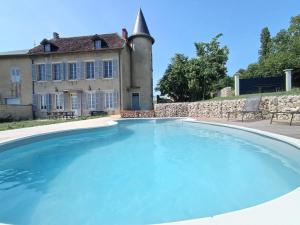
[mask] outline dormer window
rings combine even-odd
[[[94,41],[95,49],[101,49],[102,48],[102,44],[101,40],[96,40]]]
[[[49,52],[56,51],[58,48],[52,43],[46,39],[43,39],[40,44],[42,45],[44,53],[45,52]]]
[[[93,42],[92,42],[94,46],[93,45],[94,49],[98,49],[107,48],[108,46],[106,41],[100,36],[96,34],[93,36],[91,37],[93,38],[91,38]]]
[[[44,52],[51,52],[51,45],[48,43],[49,44],[45,44],[44,47]]]

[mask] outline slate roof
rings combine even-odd
[[[132,35],[141,34],[145,34],[150,36],[150,33],[145,20],[142,10],[140,9],[137,15],[136,19],[135,24]]]
[[[138,36],[143,36],[151,39],[152,43],[154,43],[154,39],[150,34],[145,18],[141,9],[139,9],[139,11],[137,15],[133,31],[131,37],[129,39],[131,40],[133,37]]]
[[[116,33],[110,33],[112,34],[91,35],[87,36],[83,36],[63,38],[59,38],[47,40],[43,40],[43,42],[47,41],[52,45],[52,49],[54,49],[50,52],[44,52],[44,46],[41,44],[29,50],[29,54],[41,54],[58,53],[81,52],[95,51],[94,50],[94,41],[95,39],[99,39],[105,42],[105,46],[104,49],[114,49],[123,48],[124,45],[126,41]]]

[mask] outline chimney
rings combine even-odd
[[[128,30],[127,32],[126,28],[122,28],[122,36],[126,41],[128,38]]]
[[[53,32],[53,38],[54,40],[59,39],[59,34],[57,32]]]

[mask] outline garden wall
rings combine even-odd
[[[155,104],[155,117],[188,117],[211,118],[227,118],[227,113],[230,112],[240,111],[243,109],[246,99],[236,99],[232,100],[212,100],[195,102],[187,103],[175,103]],[[269,111],[282,111],[291,110],[300,106],[300,95],[288,95],[286,96],[270,96],[262,97],[262,100],[260,104],[260,108],[264,113],[264,118],[268,119],[270,116]],[[259,115],[248,114],[250,115],[245,115],[244,119],[252,119],[261,117]],[[278,119],[287,119],[290,117],[286,115],[279,115]],[[296,120],[300,121],[300,116],[295,114],[295,122]],[[241,119],[241,115],[237,115],[237,119]]]
[[[33,117],[32,109],[32,105],[12,105],[0,104],[0,122],[3,121],[1,122],[16,120],[23,120],[32,119]]]
[[[121,117],[124,118],[150,118],[155,117],[155,113],[154,110],[144,110],[136,111],[124,110],[120,112]]]

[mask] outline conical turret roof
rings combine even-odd
[[[134,27],[131,38],[135,36],[144,36],[149,37],[152,41],[154,44],[154,40],[151,36],[145,19],[142,11],[141,8],[140,8],[137,15]]]
[[[136,18],[135,24],[132,35],[139,34],[145,34],[150,35],[150,33],[145,20],[143,13],[141,9],[140,8]]]

